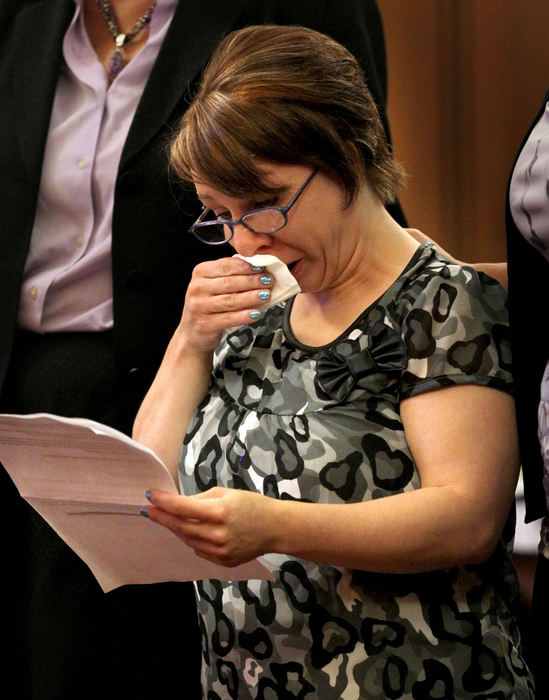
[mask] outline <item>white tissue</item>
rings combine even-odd
[[[285,264],[273,255],[256,255],[252,257],[246,257],[236,254],[235,256],[255,266],[262,267],[267,271],[273,274],[275,278],[274,286],[271,289],[271,296],[268,302],[262,305],[260,309],[266,309],[300,292],[301,290],[298,283]]]

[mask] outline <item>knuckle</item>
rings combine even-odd
[[[229,276],[234,273],[234,268],[235,262],[233,258],[224,258],[219,261],[219,268],[218,268],[222,275]]]
[[[217,518],[221,521],[226,521],[229,515],[229,507],[226,501],[222,498],[218,498],[214,506],[215,513]]]
[[[241,315],[234,312],[219,313],[219,327],[223,329],[227,329],[241,325],[246,321],[241,320]]]
[[[208,262],[199,262],[194,268],[192,274],[192,278],[196,280],[205,276],[209,266]]]
[[[224,293],[230,293],[232,290],[233,285],[233,281],[231,277],[230,276],[226,276],[222,278],[221,277],[221,282],[223,289]]]
[[[210,551],[218,556],[222,556],[224,551],[225,544],[218,529],[212,530],[208,534],[207,540],[204,544]]]
[[[188,295],[186,301],[186,305],[187,309],[191,314],[196,315],[198,310],[198,303],[196,299],[196,298],[191,295]]]
[[[236,305],[236,298],[234,293],[231,293],[223,295],[223,306],[225,310],[229,311],[234,309]]]

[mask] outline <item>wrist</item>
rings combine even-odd
[[[291,506],[294,504],[290,501],[284,501],[275,497],[265,496],[266,504],[265,512],[267,540],[266,542],[265,553],[292,554],[291,547],[289,540],[289,535],[292,531],[291,516]]]
[[[166,355],[174,362],[187,364],[192,363],[193,367],[203,365],[211,368],[215,348],[202,348],[185,331],[178,329],[172,338],[171,342],[168,346]]]

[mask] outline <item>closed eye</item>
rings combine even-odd
[[[278,202],[279,198],[276,196],[265,200],[254,202],[253,208],[255,209],[259,209],[274,206],[276,206]]]
[[[215,217],[220,220],[231,220],[231,216],[230,212],[226,211],[216,212],[214,210]]]

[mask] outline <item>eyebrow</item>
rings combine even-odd
[[[265,199],[269,199],[276,196],[285,196],[292,189],[287,185],[279,185],[276,192],[259,191],[255,193],[250,193],[244,197],[239,197],[235,196],[234,198],[243,200],[253,207],[255,201]],[[201,194],[197,192],[196,195],[200,202],[207,208],[213,208],[218,206],[218,200],[207,193]],[[219,204],[219,206],[224,206],[226,205]]]
[[[203,203],[206,205],[207,202],[213,202],[216,200],[207,194],[205,194],[201,195],[201,194],[197,192],[196,194],[198,199]]]

